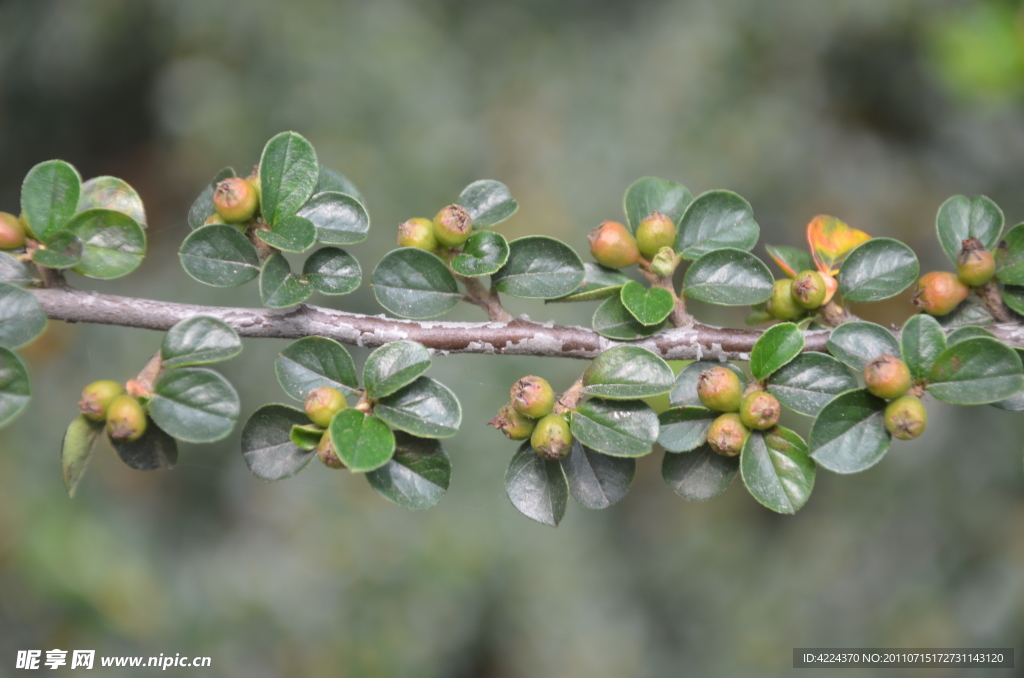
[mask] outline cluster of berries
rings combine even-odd
[[[952,312],[969,294],[971,289],[983,286],[992,279],[996,271],[996,263],[993,253],[987,250],[977,238],[971,238],[961,241],[962,250],[957,257],[957,274],[944,271],[929,272],[920,278],[912,303],[930,315],[941,316]]]
[[[0,212],[0,250],[12,250],[21,248],[26,245],[27,229],[27,225],[23,216],[20,218],[12,214],[4,212]]]
[[[712,422],[708,432],[707,443],[714,451],[724,456],[736,456],[740,454],[751,430],[766,430],[776,425],[781,415],[781,407],[777,398],[755,385],[745,393],[741,378],[732,370],[723,366],[717,366],[703,372],[698,376],[697,385],[698,396],[702,404],[709,409],[722,414]]]
[[[884,354],[867,363],[863,372],[866,387],[869,392],[880,398],[890,401],[885,410],[884,419],[887,430],[895,437],[902,440],[911,440],[921,436],[927,425],[927,412],[918,395],[908,393],[913,385],[910,370],[904,361],[890,354]]]
[[[204,224],[243,224],[253,219],[259,207],[261,198],[261,187],[258,174],[254,173],[246,178],[232,177],[220,181],[214,190],[213,201],[215,213],[206,220]]]
[[[547,459],[557,459],[567,456],[572,446],[573,437],[568,423],[563,415],[553,413],[556,400],[554,391],[546,379],[535,376],[527,376],[518,380],[510,390],[511,400],[500,409],[496,417],[488,423],[513,440],[524,440],[529,438],[533,449],[541,457]]]
[[[653,264],[662,250],[669,250],[661,256],[674,260],[675,256],[673,249],[676,239],[676,226],[674,220],[654,210],[650,215],[640,221],[634,236],[624,224],[613,221],[605,221],[588,233],[591,254],[598,263],[606,267],[616,269],[625,268],[640,262],[641,257],[652,262],[652,270],[657,274],[663,274],[656,270]]]
[[[783,321],[793,321],[801,318],[828,303],[834,295],[838,287],[837,281],[831,276],[827,276],[813,270],[801,271],[794,279],[785,278],[776,281],[772,295],[765,304],[764,310],[771,318]]]
[[[147,415],[139,399],[127,393],[120,383],[109,380],[100,380],[90,384],[83,389],[79,407],[80,413],[93,422],[105,422],[106,432],[112,441],[125,443],[135,441],[142,437],[147,428]]]
[[[337,469],[344,468],[344,464],[337,455],[332,444],[329,428],[332,419],[339,412],[347,409],[348,404],[344,395],[339,391],[331,387],[323,386],[313,389],[308,393],[304,402],[304,409],[307,416],[314,425],[324,429],[319,443],[316,448],[318,458],[327,467]]]
[[[403,247],[413,247],[433,252],[445,248],[455,248],[465,243],[472,234],[473,220],[468,211],[460,205],[454,204],[442,208],[432,220],[420,217],[410,219],[399,225],[398,244]]]

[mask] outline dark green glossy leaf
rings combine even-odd
[[[729,306],[752,305],[766,301],[771,295],[774,288],[774,280],[766,265],[751,253],[737,249],[723,248],[709,252],[692,263],[687,270],[683,282],[683,290],[686,296],[710,303]]]
[[[389,395],[381,398],[374,407],[374,414],[391,426],[416,436],[428,438],[447,438],[456,434],[461,423],[462,413],[460,404],[454,393],[441,383],[429,377],[421,376],[408,385]]]
[[[402,317],[420,319],[441,315],[455,306],[461,298],[456,282],[445,263],[434,254],[412,247],[406,247],[391,251],[382,258],[371,275],[371,284],[378,303],[390,312]]]
[[[627,218],[628,227],[635,234],[640,221],[655,211],[670,217],[677,225],[688,206],[694,199],[686,187],[677,183],[654,177],[645,177],[636,181],[627,189],[624,199],[624,208]]]
[[[345,395],[352,395],[359,386],[354,363],[348,351],[337,341],[322,337],[305,337],[292,343],[279,354],[275,362],[275,373],[282,388],[290,397],[302,402],[312,389],[322,386],[327,386],[338,390]]]
[[[313,147],[305,138],[294,132],[283,132],[269,140],[262,153],[259,168],[261,187],[261,210],[265,221],[273,226],[286,217],[294,215],[311,197],[319,178],[320,170]]]
[[[351,293],[358,288],[361,282],[362,273],[358,261],[351,255],[341,249],[333,247],[326,247],[318,250],[309,256],[303,266],[303,276],[318,292],[328,295],[342,295]]]
[[[265,307],[272,308],[286,308],[303,302],[310,296],[313,290],[313,286],[300,275],[292,273],[289,263],[281,253],[275,253],[265,261],[260,276],[260,296]]]
[[[747,381],[746,375],[737,366],[727,363],[708,361],[695,361],[685,367],[676,375],[673,387],[669,394],[669,401],[673,407],[703,407],[697,392],[697,381],[700,374],[714,367],[723,366],[733,371],[740,379],[742,384]]]
[[[560,461],[541,459],[527,441],[520,448],[510,462],[505,475],[505,485],[507,494],[514,507],[528,518],[555,528],[564,516],[568,501],[569,489]]]
[[[816,470],[814,463],[808,455],[807,445],[795,432],[780,427],[765,432],[753,431],[747,440],[741,453],[740,466],[743,481],[754,499],[770,510],[785,514],[793,514],[806,503],[813,488]]]
[[[175,438],[188,442],[202,443],[215,441],[224,438],[230,433],[239,416],[240,406],[238,394],[229,382],[218,373],[206,368],[188,367],[164,372],[156,382],[149,406],[150,415],[159,427]]]
[[[402,340],[386,344],[373,351],[367,359],[363,371],[364,386],[369,397],[378,399],[391,394],[414,381],[430,367],[431,359],[428,350],[417,342]]]
[[[751,205],[738,194],[724,190],[712,190],[697,196],[687,208],[679,224],[675,250],[686,259],[696,260],[715,250],[726,248],[748,251],[757,243],[760,228],[753,217]]]
[[[936,320],[944,327],[948,328],[972,325],[987,325],[992,324],[994,320],[984,304],[978,299],[972,296],[960,304],[951,312],[944,316],[937,316]]]
[[[617,295],[609,298],[597,308],[592,319],[592,326],[595,331],[605,337],[616,340],[629,341],[646,337],[654,334],[664,327],[664,323],[653,326],[645,326],[638,322],[622,303],[620,297]]]
[[[5,252],[0,252],[0,281],[14,285],[21,286],[32,284],[34,280],[31,270],[23,263],[13,256]]]
[[[143,203],[138,193],[126,182],[118,178],[110,176],[99,176],[91,179],[82,184],[76,211],[84,211],[89,209],[98,208],[113,210],[125,214],[145,228],[147,224]]]
[[[587,301],[604,299],[614,296],[618,296],[621,287],[632,279],[615,269],[607,268],[595,263],[584,262],[584,279],[580,286],[571,294],[547,301],[545,303]]]
[[[6,283],[0,283],[0,347],[9,348],[17,348],[36,338],[46,327],[47,317],[33,293]]]
[[[140,471],[169,470],[175,466],[178,456],[177,441],[160,428],[150,418],[145,432],[138,440],[131,442],[110,441],[119,458],[130,468]]]
[[[995,338],[994,334],[985,328],[977,326],[965,326],[954,329],[947,337],[947,346],[952,346],[967,340],[980,337]]]
[[[804,271],[817,269],[812,256],[808,251],[786,246],[779,246],[765,245],[766,251],[783,273],[788,276],[792,277]]]
[[[886,354],[900,357],[900,346],[892,332],[877,324],[863,321],[846,322],[833,330],[827,342],[828,349],[831,354],[858,372],[862,371],[867,363],[881,355]]]
[[[940,400],[954,404],[969,405],[985,404],[1004,400],[1024,389],[1021,360],[1016,351],[993,338],[978,337],[968,339],[951,346],[937,358],[929,377],[929,392]]]
[[[512,241],[509,245],[510,251],[507,263],[492,278],[492,282],[500,292],[519,298],[550,299],[564,296],[576,290],[584,279],[584,268],[579,256],[567,245],[553,238],[545,236],[529,236]]]
[[[1024,315],[1024,287],[1013,285],[1006,285],[1002,291],[1002,298],[1005,304],[1016,313]]]
[[[915,380],[923,379],[928,376],[937,357],[946,349],[947,341],[945,333],[940,325],[932,316],[925,314],[919,314],[909,318],[904,325],[900,336],[901,354]]]
[[[518,209],[518,204],[511,196],[509,189],[503,183],[492,180],[478,180],[468,185],[462,192],[456,202],[467,210],[472,218],[475,228],[484,228],[496,225],[512,216]]]
[[[64,484],[70,498],[74,497],[78,484],[86,469],[96,442],[104,429],[104,423],[91,421],[83,415],[78,415],[73,419],[66,432],[62,442],[61,457]]]
[[[217,184],[225,179],[236,176],[234,169],[230,167],[225,167],[217,173],[213,179],[204,189],[196,199],[190,209],[188,215],[188,222],[191,229],[196,230],[204,226],[207,219],[216,213],[213,201],[213,197]]]
[[[507,262],[510,250],[508,244],[503,236],[497,233],[489,231],[478,231],[473,233],[464,245],[461,253],[452,258],[451,267],[457,274],[469,277],[474,277],[494,274]]]
[[[986,249],[993,250],[998,243],[1004,222],[1003,213],[993,201],[983,195],[969,199],[962,195],[956,195],[945,201],[939,209],[936,222],[939,242],[950,261],[955,265],[957,256],[962,248],[962,241],[972,237],[979,239]]]
[[[624,498],[628,491],[635,475],[636,460],[631,458],[621,458],[605,455],[574,441],[569,454],[560,460],[568,485],[570,493],[577,502],[589,509],[602,509],[607,508]]]
[[[167,332],[162,343],[161,352],[164,369],[186,366],[213,363],[229,359],[239,354],[242,350],[241,340],[235,330],[226,323],[216,318],[199,316],[178,322]]]
[[[888,238],[874,238],[859,245],[851,251],[841,266],[839,278],[839,292],[847,302],[871,302],[890,298],[906,290],[917,278],[920,267],[915,253],[906,245],[896,240]]]
[[[290,433],[293,426],[301,426],[309,424],[309,420],[305,413],[295,408],[277,404],[269,404],[260,408],[250,416],[243,428],[241,436],[241,447],[244,460],[254,475],[263,480],[272,481],[292,477],[300,471],[316,456],[315,452],[301,449],[291,441]]]
[[[637,321],[646,326],[653,326],[660,325],[670,314],[674,307],[674,301],[672,293],[665,289],[658,287],[647,288],[634,281],[630,281],[621,288],[620,299],[624,306]]]
[[[307,423],[303,425],[297,424],[293,425],[290,430],[289,437],[290,441],[296,446],[305,451],[314,451],[318,446],[324,434],[324,429],[314,424]]]
[[[33,233],[40,239],[44,241],[63,228],[76,211],[81,191],[81,178],[73,166],[61,160],[51,160],[35,165],[27,174],[22,185],[21,194],[21,209]]]
[[[141,263],[145,255],[147,242],[145,233],[141,226],[130,217],[120,212],[104,209],[92,209],[76,214],[64,227],[79,238],[83,247],[80,263],[71,269],[80,275],[105,280],[119,278],[135,270]]]
[[[317,231],[312,222],[301,216],[292,216],[281,218],[270,230],[257,230],[256,234],[262,241],[275,248],[287,252],[300,253],[306,251],[315,244],[317,237]]]
[[[75,266],[81,261],[83,250],[83,243],[75,234],[68,231],[58,231],[49,240],[46,245],[42,246],[32,253],[32,261],[41,266],[54,269],[63,269]]]
[[[728,488],[737,474],[739,467],[739,458],[722,456],[716,453],[706,444],[693,451],[685,453],[665,453],[662,465],[662,477],[674,492],[685,499],[692,501],[705,501],[716,496]]]
[[[659,416],[660,429],[657,441],[667,451],[675,453],[688,452],[706,444],[708,431],[711,424],[720,414],[702,407],[677,407],[662,412]]]
[[[582,375],[583,393],[608,399],[639,399],[666,393],[672,389],[674,381],[674,373],[665,361],[647,349],[635,346],[615,346],[605,351],[594,359]]]
[[[594,398],[586,401],[571,413],[570,424],[573,435],[583,444],[605,454],[621,457],[638,457],[650,453],[659,433],[658,415],[644,402],[635,400],[613,401]]]
[[[353,183],[346,177],[335,170],[321,165],[318,178],[318,181],[314,190],[314,195],[327,191],[334,192],[339,192],[353,197],[360,203],[365,206],[366,202],[363,195]]]
[[[815,417],[824,405],[837,395],[857,388],[857,379],[847,366],[831,356],[820,353],[807,352],[802,354],[772,375],[766,389],[779,400],[781,404],[796,412]]]
[[[750,355],[750,368],[755,380],[762,381],[790,362],[801,353],[805,345],[805,339],[803,333],[795,324],[787,322],[778,324],[767,329],[755,343]]]
[[[999,280],[1009,285],[1024,285],[1024,224],[1018,224],[1009,230],[1004,239],[1005,246],[1002,246],[995,250],[995,257],[997,265],[997,276]]]
[[[366,415],[357,409],[346,409],[336,414],[332,420],[329,429],[333,446],[338,457],[352,472],[368,472],[382,467],[391,459],[395,450],[396,441],[393,433],[379,418]]]
[[[423,510],[437,504],[446,492],[450,484],[451,467],[450,458],[437,440],[417,438],[400,432],[395,435],[396,445],[394,456],[381,468],[367,473],[366,478],[373,489],[388,500],[410,510]]]
[[[18,416],[27,405],[31,396],[30,379],[26,368],[18,356],[7,348],[0,348],[0,427],[4,426]]]
[[[238,229],[230,225],[214,224],[197,229],[185,238],[179,251],[180,260],[183,268],[188,275],[199,282],[216,287],[231,287],[243,284],[258,276],[260,272],[260,260],[255,247]]]
[[[889,449],[891,437],[885,426],[883,418],[886,402],[872,395],[862,388],[842,394],[827,403],[821,410],[811,429],[810,438],[811,457],[824,468],[840,474],[848,474],[863,471],[877,463]]]
[[[305,218],[315,226],[315,236],[318,241],[327,244],[349,245],[363,242],[367,237],[370,225],[370,218],[363,204],[355,197],[344,193],[329,191],[315,194],[298,212],[298,216]]]

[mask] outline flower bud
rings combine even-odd
[[[927,411],[921,400],[917,397],[912,395],[905,395],[888,404],[885,410],[884,419],[887,430],[895,437],[902,440],[911,440],[917,438],[925,431],[927,424]]]
[[[470,236],[472,232],[473,221],[467,210],[460,205],[452,204],[440,210],[433,220],[434,234],[438,242],[447,247],[457,247],[463,244]]]
[[[147,426],[147,416],[139,402],[131,396],[124,394],[116,397],[110,404],[107,412],[106,429],[109,436],[112,440],[120,442],[132,442],[139,439],[145,431]]]
[[[636,241],[624,224],[612,221],[606,221],[590,231],[588,235],[591,254],[598,263],[604,266],[615,269],[624,268],[638,263],[640,255]]]
[[[516,411],[510,402],[501,407],[498,413],[488,424],[499,430],[508,438],[512,440],[523,440],[529,438],[535,429],[536,421],[531,418]]]
[[[912,301],[914,305],[933,316],[942,316],[951,312],[970,294],[970,289],[953,274],[945,271],[934,271],[926,274],[920,278],[917,289]]]
[[[676,238],[676,226],[673,220],[657,211],[653,211],[649,216],[641,220],[637,227],[636,240],[640,253],[647,259],[653,258],[662,247],[674,247]]]
[[[703,372],[698,376],[697,385],[699,400],[709,409],[721,412],[735,412],[739,409],[742,397],[743,385],[735,372],[723,366],[716,366]]]
[[[552,412],[555,401],[555,395],[551,386],[545,379],[535,376],[526,376],[517,381],[512,387],[510,391],[512,405],[517,412],[531,418],[538,419]]]
[[[970,238],[962,241],[962,249],[957,258],[957,277],[965,285],[972,287],[979,287],[985,284],[994,276],[996,268],[995,260],[992,252],[988,251],[977,238]]]
[[[347,408],[347,403],[343,394],[331,387],[323,386],[312,389],[308,394],[304,403],[304,409],[311,422],[326,429],[336,413]]]
[[[540,457],[551,460],[557,459],[567,456],[571,448],[573,438],[569,425],[562,415],[548,414],[538,421],[530,437],[532,447]]]
[[[912,378],[908,367],[904,361],[890,354],[884,354],[867,363],[864,369],[864,380],[868,391],[878,397],[889,400],[898,398],[906,393],[912,385]]]
[[[792,292],[793,282],[790,278],[776,280],[772,295],[766,303],[766,310],[773,318],[784,321],[796,320],[804,315],[804,310],[796,301]]]
[[[247,221],[253,217],[259,204],[256,190],[251,183],[242,178],[232,177],[219,182],[214,192],[213,201],[217,213],[228,223],[238,223]]]
[[[807,270],[800,273],[793,281],[791,292],[794,299],[800,307],[810,310],[818,308],[825,303],[827,293],[826,284],[822,276],[818,271]]]
[[[100,422],[106,420],[109,407],[114,399],[125,393],[124,388],[119,383],[109,380],[100,380],[90,384],[83,389],[81,399],[78,404],[81,413],[94,422]]]
[[[707,441],[712,450],[721,455],[731,457],[739,455],[749,435],[749,431],[743,424],[739,415],[735,413],[726,413],[718,417],[709,428]]]
[[[428,251],[435,251],[439,245],[434,233],[434,226],[432,220],[425,218],[412,218],[399,225],[398,238],[398,244],[403,247],[413,247]]]
[[[320,461],[326,466],[333,469],[340,469],[346,467],[337,455],[333,447],[329,430],[325,430],[316,449],[317,455]]]
[[[739,413],[740,419],[743,425],[750,429],[761,430],[766,430],[776,425],[781,415],[781,407],[779,401],[772,395],[762,390],[757,390],[747,394],[741,401]]]
[[[23,224],[15,215],[4,212],[0,212],[0,250],[11,250],[25,246],[26,236],[26,232]]]
[[[651,260],[651,272],[655,275],[665,277],[671,276],[674,272],[680,260],[678,256],[671,247],[662,247]]]

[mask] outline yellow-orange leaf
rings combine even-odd
[[[851,250],[871,238],[867,233],[851,227],[836,217],[825,215],[818,215],[808,225],[807,230],[808,240],[813,258],[820,272],[835,275],[838,271],[839,266]]]

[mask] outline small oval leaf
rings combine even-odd
[[[148,408],[151,416],[159,427],[175,438],[188,442],[202,443],[220,440],[229,434],[238,418],[240,409],[238,394],[229,382],[218,373],[206,368],[188,367],[169,371],[162,374],[156,383]]]
[[[183,268],[188,275],[199,282],[216,287],[234,287],[245,283],[260,275],[261,265],[256,248],[237,228],[223,223],[200,227],[185,238],[179,251],[179,257]]]
[[[630,487],[636,472],[636,460],[631,458],[619,458],[600,453],[574,441],[569,453],[566,457],[560,460],[568,485],[570,493],[577,502],[589,509],[602,509],[607,508],[624,498]]]
[[[244,460],[252,473],[262,480],[271,481],[292,477],[304,468],[316,456],[316,452],[301,449],[291,441],[290,433],[293,426],[309,425],[309,420],[305,413],[295,408],[277,404],[269,404],[260,408],[250,416],[243,428],[241,436],[241,448]]]
[[[902,358],[906,363],[914,380],[920,380],[928,377],[937,358],[946,349],[947,339],[944,331],[937,321],[932,316],[925,314],[918,314],[907,320],[902,329],[900,336],[900,345]]]
[[[429,351],[419,343],[406,340],[387,343],[373,351],[367,359],[363,371],[363,380],[367,395],[371,398],[378,399],[391,394],[414,381],[430,368],[431,362]]]
[[[739,467],[739,458],[720,455],[715,452],[706,444],[693,451],[685,453],[665,453],[662,465],[662,477],[675,493],[685,499],[692,501],[705,501],[716,496],[728,488],[737,474]]]
[[[316,194],[298,211],[297,215],[311,222],[315,228],[315,239],[326,244],[348,245],[360,243],[366,239],[370,226],[370,218],[365,208],[358,198],[341,192],[328,191]]]
[[[502,235],[489,231],[478,231],[473,233],[463,246],[462,251],[451,260],[451,267],[457,274],[468,277],[475,277],[494,274],[507,262],[510,250],[508,244]]]
[[[354,257],[341,249],[333,247],[324,247],[311,254],[304,263],[303,276],[319,293],[327,295],[345,295],[354,291],[360,286],[362,274],[360,265]]]
[[[279,354],[275,362],[275,372],[280,385],[287,395],[302,403],[312,389],[322,386],[334,388],[346,395],[352,395],[358,387],[358,382],[354,363],[348,351],[337,341],[323,337],[305,337],[292,343]]]
[[[77,235],[65,230],[56,232],[46,243],[32,253],[31,258],[34,263],[47,268],[58,269],[65,269],[78,265],[81,261],[83,253],[83,244]]]
[[[5,252],[0,251],[0,282],[3,282],[18,286],[26,286],[34,283],[34,279],[30,268],[13,256]]]
[[[907,245],[890,238],[874,238],[859,245],[851,251],[841,266],[839,278],[839,292],[847,302],[872,302],[890,298],[899,294],[908,288],[917,278],[920,268],[916,255]]]
[[[1001,246],[994,251],[997,265],[997,271],[996,275],[999,280],[1008,285],[1024,285],[1024,224],[1018,224],[1008,231]]]
[[[329,428],[332,444],[339,459],[353,472],[368,472],[382,467],[393,457],[396,441],[393,433],[379,418],[366,415],[357,409],[346,409],[337,413],[332,420]]]
[[[412,247],[406,247],[391,251],[382,258],[371,275],[371,283],[375,297],[380,305],[397,316],[418,319],[428,318],[443,314],[455,306],[462,297],[454,278],[442,260],[432,253]]]
[[[886,402],[870,394],[864,388],[843,393],[830,401],[823,407],[813,425],[810,434],[810,445],[811,457],[824,468],[840,474],[849,474],[866,470],[878,462],[888,452],[892,437],[886,429],[883,419]]]
[[[264,262],[260,277],[260,296],[265,307],[272,308],[286,308],[303,302],[310,296],[313,290],[312,286],[300,275],[292,273],[289,263],[281,253],[274,253]]]
[[[436,505],[445,494],[449,486],[451,474],[451,464],[448,455],[437,440],[419,438],[400,432],[395,435],[396,445],[394,455],[384,466],[366,474],[367,481],[376,492],[385,498],[405,508],[412,510],[422,510]]]
[[[505,184],[494,180],[478,180],[468,185],[461,193],[456,202],[468,211],[473,220],[474,228],[485,228],[493,226],[506,220],[518,210],[518,203],[512,198],[509,190]]]
[[[96,208],[102,208],[120,212],[130,217],[145,228],[147,223],[143,203],[138,193],[126,182],[118,178],[110,176],[99,176],[91,179],[82,184],[76,212]],[[210,204],[212,210],[212,198]]]
[[[168,470],[174,467],[177,461],[178,455],[177,443],[175,439],[162,430],[150,418],[145,432],[138,440],[130,442],[110,441],[119,458],[130,468],[140,471]]]
[[[555,528],[564,516],[569,493],[568,486],[562,467],[558,461],[541,459],[527,442],[523,444],[510,461],[505,476],[506,493],[514,507],[528,518]]]
[[[570,414],[571,433],[583,444],[607,455],[622,457],[638,457],[650,453],[658,437],[659,425],[657,414],[645,402],[636,400],[614,401],[594,398],[586,401]]]
[[[624,198],[624,208],[630,230],[635,234],[640,221],[656,211],[669,217],[678,225],[686,209],[694,199],[686,187],[677,183],[655,177],[642,177],[627,188]]]
[[[436,380],[423,376],[390,395],[382,397],[373,408],[374,414],[391,426],[417,436],[427,438],[447,438],[456,434],[461,423],[462,414],[460,403],[452,391]]]
[[[647,349],[635,346],[615,346],[605,351],[594,359],[582,375],[583,393],[609,399],[636,399],[650,397],[671,391],[674,383],[674,373],[665,361]]]
[[[723,248],[709,252],[692,263],[684,275],[683,290],[686,296],[714,304],[730,306],[753,305],[766,301],[774,291],[774,280],[766,265],[751,253],[737,249]]]
[[[261,190],[261,211],[265,221],[273,226],[286,217],[294,215],[311,197],[319,178],[320,170],[313,146],[302,136],[294,132],[284,132],[275,136],[267,142],[262,154],[259,167]]]
[[[68,163],[60,160],[50,160],[38,164],[29,170],[23,182],[21,192],[21,210],[33,233],[40,239],[44,241],[63,228],[76,212],[81,190],[81,179],[76,169]]]
[[[900,357],[900,346],[892,332],[877,324],[863,321],[855,321],[842,324],[833,330],[827,342],[828,349],[831,354],[858,372],[862,371],[868,362],[884,354]]]
[[[554,299],[546,300],[547,303],[585,301],[605,299],[614,296],[618,296],[621,287],[632,279],[615,269],[607,268],[595,263],[584,262],[584,279],[580,286],[571,294]]]
[[[135,220],[120,212],[104,209],[91,209],[77,214],[67,222],[65,228],[79,238],[82,244],[81,261],[71,270],[83,276],[104,280],[110,280],[124,276],[133,271],[140,265],[145,255],[147,243],[145,232]]]
[[[807,352],[802,354],[772,375],[766,389],[779,400],[781,404],[796,412],[815,417],[824,405],[837,395],[857,388],[858,384],[857,380],[848,367],[838,360],[827,354]]]
[[[691,451],[706,443],[708,431],[712,423],[720,414],[702,407],[672,407],[659,415],[660,428],[657,442],[669,452],[678,453]]]
[[[328,191],[342,193],[350,196],[354,198],[363,206],[367,204],[364,197],[353,182],[339,172],[328,167],[321,165],[318,178],[318,181],[314,190],[314,195]]]
[[[261,240],[272,247],[286,252],[299,253],[304,252],[315,244],[317,237],[317,231],[312,222],[301,216],[294,215],[281,219],[268,230],[258,229],[254,232]]]
[[[216,318],[199,316],[178,322],[167,332],[162,343],[161,352],[164,369],[187,366],[213,363],[229,359],[239,354],[242,350],[241,340],[235,330],[226,323]]]
[[[556,239],[545,236],[528,236],[512,241],[509,245],[510,250],[507,263],[492,276],[492,282],[499,291],[512,297],[539,299],[551,299],[564,296],[576,290],[583,281],[584,269],[581,259],[569,246]]]
[[[0,347],[13,349],[28,343],[41,334],[46,327],[47,316],[33,293],[7,283],[0,283]]]
[[[600,335],[614,340],[629,341],[654,335],[664,327],[664,323],[652,326],[645,326],[638,322],[622,303],[619,296],[615,295],[607,299],[596,310],[592,319],[592,328]]]
[[[686,259],[696,260],[713,251],[726,248],[748,251],[757,243],[760,228],[753,217],[751,205],[736,193],[724,190],[712,190],[697,196],[687,208],[679,223],[675,250]]]
[[[800,273],[808,270],[815,271],[817,267],[810,252],[792,247],[765,245],[766,252],[785,275],[792,278],[796,277]]]
[[[5,348],[0,348],[0,427],[4,426],[18,416],[28,404],[31,396],[30,380],[26,367],[16,354]]]
[[[805,339],[802,331],[793,323],[788,322],[778,324],[767,329],[756,341],[750,355],[750,367],[752,374],[756,380],[763,381],[797,357],[802,351],[805,345]]]
[[[756,500],[770,510],[784,514],[793,514],[806,503],[813,488],[816,471],[815,464],[808,455],[808,445],[793,431],[779,426],[766,432],[752,431],[743,448],[740,459],[741,476],[745,485]]]
[[[94,422],[82,415],[78,415],[72,421],[67,430],[63,439],[61,451],[61,460],[64,484],[70,498],[74,497],[78,485],[86,469],[96,442],[104,429],[104,422]]]
[[[674,307],[674,299],[672,293],[665,289],[658,287],[647,288],[634,281],[630,281],[621,288],[620,297],[623,305],[636,320],[645,326],[654,326],[659,325],[668,318]]]
[[[948,199],[940,206],[936,221],[939,242],[950,261],[955,265],[956,259],[962,248],[962,241],[973,237],[979,239],[986,250],[994,250],[999,241],[999,237],[1004,224],[1004,216],[999,207],[991,200],[984,196],[977,196],[969,199],[961,194]]]
[[[1007,399],[1024,389],[1024,379],[1021,360],[1017,352],[995,339],[986,337],[977,337],[964,340],[949,347],[937,358],[929,376],[928,391],[937,398],[946,402],[963,405],[975,405],[991,403]]]

